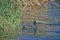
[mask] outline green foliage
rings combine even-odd
[[[8,32],[9,31],[13,31],[14,27],[18,27],[20,19],[21,15],[22,16],[21,12],[22,4],[21,0],[20,2],[16,2],[15,0],[15,2],[11,0],[0,0],[0,33],[2,29],[6,29],[4,31]]]
[[[18,2],[16,6],[13,4],[15,3],[13,3],[9,0],[3,0],[5,1],[1,0],[0,1],[0,16],[4,18],[2,19],[6,19],[8,22],[12,23],[12,24],[17,26],[17,25],[19,21],[19,19],[21,15],[20,8],[21,10],[21,3],[18,4]]]

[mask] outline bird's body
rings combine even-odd
[[[40,21],[36,20],[34,21],[34,25],[35,25],[39,23],[41,24],[52,25],[60,25],[60,22],[58,22],[54,23],[56,22],[53,23],[44,21]]]

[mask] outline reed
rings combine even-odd
[[[19,0],[0,0],[0,36],[2,33],[5,34],[11,32],[9,33],[14,32],[17,30],[17,29],[19,25],[20,18],[22,15],[21,10],[22,6],[22,2]]]

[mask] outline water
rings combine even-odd
[[[28,30],[28,32],[30,31],[30,32],[34,33],[34,28],[39,26],[38,25],[40,25],[40,28],[37,28],[38,30],[40,30],[40,32],[39,33],[41,33],[41,30],[44,34],[34,35],[34,34],[29,34],[29,33],[25,34],[23,33],[20,35],[21,39],[20,40],[60,40],[60,8],[57,7],[57,6],[54,5],[51,3],[48,5],[49,8],[48,9],[46,12],[45,9],[42,7],[42,8],[44,11],[41,12],[44,13],[45,10],[45,13],[48,15],[48,18],[53,18],[51,20],[47,20],[48,23],[50,21],[51,23],[53,23],[52,25],[44,25],[44,26],[42,26],[43,24],[38,24],[38,25],[33,26],[33,23],[31,23],[32,25],[30,25],[30,24],[28,25],[28,23],[26,24],[27,26],[26,26],[26,29],[27,29],[26,31]],[[28,29],[27,27],[30,27],[30,29]],[[33,27],[31,28],[31,27]],[[44,27],[42,28],[42,27]],[[30,30],[30,29],[32,29]],[[41,17],[41,16],[40,17]],[[54,24],[55,23],[55,24]],[[54,24],[54,25],[53,25]],[[58,24],[59,24],[59,25]],[[44,30],[45,30],[45,31]]]

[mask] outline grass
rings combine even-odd
[[[20,18],[22,15],[21,10],[22,6],[22,2],[20,1],[21,2],[15,1],[14,3],[14,0],[13,1],[11,0],[0,0],[0,34],[1,32],[0,36],[3,36],[1,35],[2,33],[6,35],[7,34],[10,32],[15,32],[17,29],[19,25]]]

